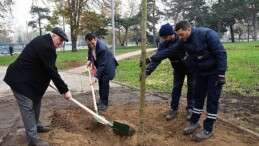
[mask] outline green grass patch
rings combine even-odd
[[[259,96],[259,42],[257,41],[255,42],[250,42],[228,43],[224,44],[224,46],[227,50],[228,56],[228,71],[226,72],[227,82],[227,83],[224,90],[227,91],[238,92],[244,95],[254,95]]]
[[[161,63],[156,69],[146,80],[146,88],[147,90],[151,90],[155,92],[171,92],[172,86],[172,74],[173,70],[168,59],[165,60],[161,62]],[[124,83],[128,85],[133,86],[139,88],[140,86],[139,77],[140,73],[139,60],[140,56],[136,56],[125,60],[119,61],[119,65],[117,68],[116,76],[114,80]],[[156,52],[152,52],[154,53],[148,53],[147,56],[150,56]]]
[[[228,57],[228,69],[226,75],[227,82],[224,86],[223,91],[226,92],[237,92],[243,94],[241,95],[259,96],[259,41],[255,42],[249,42],[227,43],[223,44],[227,51]],[[146,83],[146,88],[155,92],[165,92],[170,93],[172,89],[172,70],[171,65],[168,59],[167,59],[162,62],[154,72],[147,78]],[[140,87],[139,78],[140,70],[139,65],[139,61],[140,56],[137,56],[130,59],[120,61],[115,80],[136,87]],[[186,80],[183,88],[183,92],[186,93]],[[146,56],[152,56],[150,54]]]
[[[12,56],[9,55],[5,56],[0,56],[0,66],[7,66],[16,60],[16,58],[20,55],[15,54]]]

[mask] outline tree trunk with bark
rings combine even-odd
[[[141,90],[140,97],[140,124],[139,128],[142,133],[144,133],[144,129],[145,105],[145,86],[146,68],[146,61],[145,63],[146,57],[146,43],[147,37],[146,37],[147,19],[147,0],[142,0],[142,11],[141,28],[142,28],[141,33],[141,43],[142,47],[141,52],[141,60],[143,63],[142,62],[141,73],[141,79],[140,86]]]

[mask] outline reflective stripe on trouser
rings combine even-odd
[[[39,137],[37,133],[37,124],[39,121],[40,110],[41,106],[41,102],[37,103],[38,104],[33,103],[33,101],[27,97],[22,95],[21,94],[16,92],[17,91],[12,90],[17,102],[18,106],[19,107],[22,118],[24,125],[25,130],[28,141],[33,141],[31,140],[39,139]]]
[[[207,116],[203,123],[203,128],[208,131],[212,131],[213,129],[213,125],[216,119],[218,109],[219,101],[220,96],[222,88],[222,85],[216,83],[217,79],[217,74],[212,74],[214,75],[202,76],[198,75],[197,77],[195,89],[195,99],[194,110],[192,116],[190,120],[191,123],[196,123],[198,122],[201,115],[200,110],[203,109],[204,103],[206,97],[207,95]]]

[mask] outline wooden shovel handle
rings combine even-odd
[[[109,126],[112,127],[113,127],[113,124],[104,118],[105,117],[100,116],[94,112],[93,111],[82,104],[75,99],[73,98],[70,99],[70,100],[85,110],[99,120],[104,124]],[[50,87],[57,91],[58,91],[55,87],[49,84]]]
[[[94,112],[90,109],[85,106],[73,98],[71,98],[72,103],[73,102],[85,110],[96,118],[102,122],[106,125],[112,126],[111,125],[111,123],[104,118],[105,117],[100,116]]]
[[[91,86],[90,84],[91,87],[93,99],[94,106],[94,110],[98,112],[96,101],[96,99],[94,89],[92,82],[91,71],[90,72],[90,67],[88,67],[88,70],[90,82]]]

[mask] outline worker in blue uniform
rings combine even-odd
[[[167,122],[168,121],[174,119],[178,113],[179,101],[180,101],[181,93],[184,82],[185,76],[187,76],[187,84],[188,88],[187,93],[187,105],[186,109],[187,115],[187,119],[189,120],[191,116],[193,110],[194,102],[194,91],[196,78],[195,77],[195,73],[185,66],[184,62],[182,61],[185,55],[185,54],[184,50],[181,50],[167,58],[170,60],[172,68],[174,69],[173,74],[173,87],[171,95],[172,98],[170,106],[170,109],[166,117]],[[175,33],[172,26],[168,23],[163,25],[162,25],[159,31],[159,35],[160,35],[162,41],[159,45],[157,51],[158,52],[162,51],[163,50],[176,43],[179,39]],[[149,75],[153,72],[160,63],[161,62],[153,62],[147,65],[146,74]]]
[[[225,73],[227,69],[227,55],[226,51],[223,46],[218,35],[214,30],[207,28],[193,28],[189,22],[185,21],[181,21],[176,24],[175,29],[177,35],[179,36],[180,40],[176,43],[168,48],[161,51],[151,57],[146,59],[146,63],[155,62],[159,62],[164,59],[171,56],[173,54],[177,53],[177,50],[183,49],[186,53],[184,60],[186,65],[194,67],[196,69],[197,75],[195,89],[195,94],[194,98],[195,102],[192,115],[189,122],[187,127],[183,131],[186,136],[192,133],[201,126],[198,122],[201,115],[203,111],[204,101],[207,96],[207,116],[203,123],[203,130],[195,135],[195,140],[200,141],[204,140],[208,138],[213,135],[213,125],[216,119],[218,110],[219,102],[220,95],[222,90],[222,85],[225,84]]]

